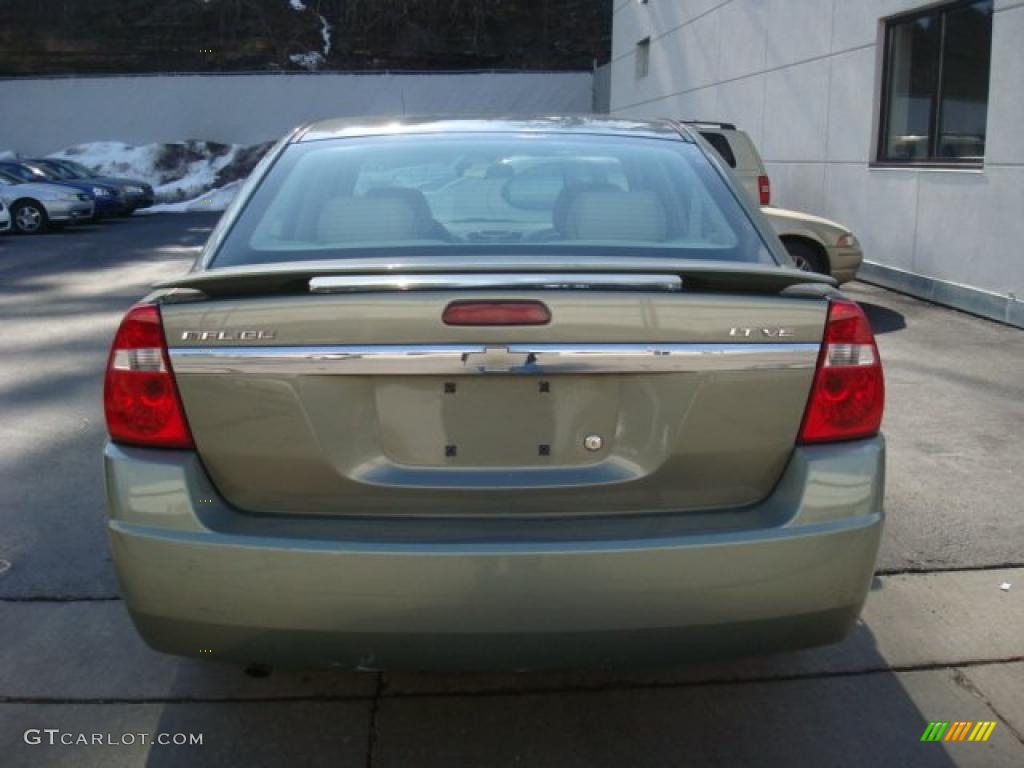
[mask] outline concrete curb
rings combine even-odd
[[[1011,292],[1005,295],[986,291],[966,285],[920,275],[893,267],[865,260],[858,272],[857,277],[861,281],[877,285],[1003,323],[1024,328],[1024,301]]]

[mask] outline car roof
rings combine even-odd
[[[343,137],[441,133],[554,133],[610,135],[682,140],[691,140],[676,124],[667,120],[646,120],[586,115],[542,116],[484,116],[454,115],[412,116],[405,115],[392,117],[371,117],[331,119],[316,122],[299,129],[292,139],[295,143]]]

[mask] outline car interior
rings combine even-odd
[[[442,245],[516,245],[536,248],[560,243],[617,244],[713,249],[714,258],[742,258],[726,252],[750,242],[752,233],[738,232],[721,208],[734,202],[726,189],[709,189],[719,180],[702,178],[682,157],[659,149],[619,154],[594,150],[568,158],[563,150],[540,147],[536,153],[525,157],[519,147],[514,153],[497,143],[492,147],[465,149],[445,146],[429,157],[398,152],[385,154],[378,150],[320,149],[309,151],[274,178],[274,172],[264,183],[280,190],[254,226],[248,245],[258,251],[329,249]],[[666,173],[663,163],[677,164],[679,173]],[[258,193],[253,206],[261,207]]]

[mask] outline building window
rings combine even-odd
[[[646,78],[649,72],[650,52],[650,38],[647,37],[637,43],[636,54],[636,79]]]
[[[883,163],[915,164],[981,164],[984,156],[992,33],[993,0],[969,0],[896,17],[886,23],[881,120],[879,135],[878,160]]]

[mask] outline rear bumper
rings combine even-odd
[[[221,501],[194,453],[107,447],[105,456],[112,554],[128,608],[145,641],[158,650],[179,654],[252,661],[336,664],[356,668],[521,668],[647,663],[795,648],[841,640],[857,618],[872,577],[881,532],[884,443],[879,438],[840,445],[798,448],[773,494],[743,515],[748,524],[715,530],[695,529],[685,514],[606,518],[483,521],[413,520],[408,519],[300,521],[238,513]]]

